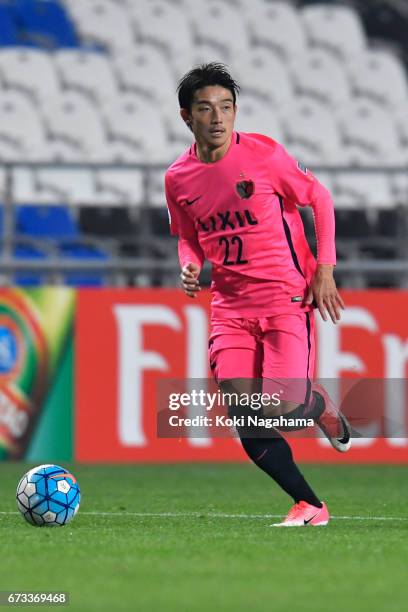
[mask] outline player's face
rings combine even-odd
[[[198,144],[211,150],[218,149],[228,148],[230,143],[236,114],[236,109],[231,92],[220,86],[216,85],[214,86],[208,86],[196,91],[194,97],[191,112],[182,114],[184,120],[188,121]]]

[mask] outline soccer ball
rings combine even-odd
[[[70,522],[79,509],[80,501],[80,489],[75,477],[65,469],[59,466],[51,464],[45,464],[31,469],[21,479],[17,488],[16,497],[18,509],[26,520],[31,524],[37,526],[62,526]]]

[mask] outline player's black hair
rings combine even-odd
[[[240,86],[231,76],[227,68],[224,64],[215,62],[201,64],[195,67],[188,72],[180,79],[177,89],[180,108],[187,109],[190,113],[195,91],[208,86],[218,85],[230,91],[232,95],[235,106],[237,96],[240,90]]]

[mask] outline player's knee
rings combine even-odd
[[[235,378],[237,379],[224,379],[219,382],[219,386],[226,401],[232,404],[238,404],[243,396],[249,398],[256,393],[262,388],[262,381],[258,379]]]
[[[245,406],[237,404],[238,405],[229,405],[227,411],[229,419],[230,418],[245,418],[245,419],[254,412],[249,406]]]
[[[273,404],[263,406],[263,412],[264,416],[269,418],[278,417],[294,411],[298,408],[299,404],[295,402],[293,402],[286,400],[281,400],[278,405],[271,405]]]

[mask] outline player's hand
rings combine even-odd
[[[341,297],[338,292],[333,275],[333,266],[321,264],[318,266],[307,295],[306,304],[312,304],[314,299],[324,321],[327,321],[328,314],[333,322],[336,323],[341,319],[341,310],[345,310],[345,305]]]
[[[181,281],[181,285],[184,291],[187,296],[192,298],[196,298],[197,294],[201,289],[198,279],[201,270],[198,264],[190,263],[183,267],[180,275]]]

